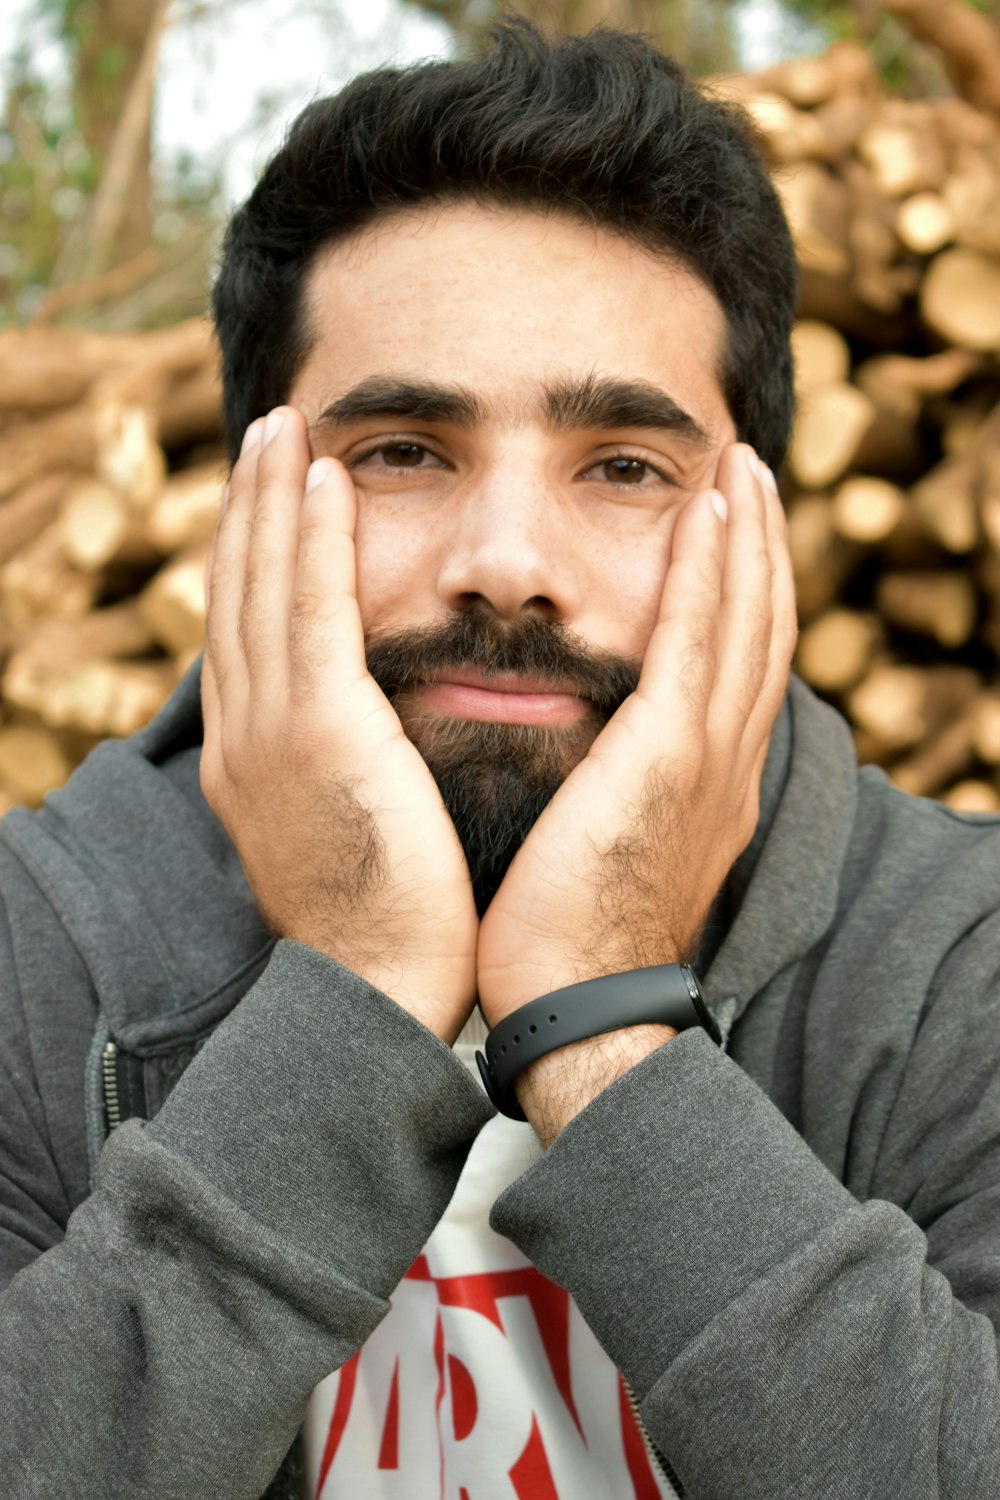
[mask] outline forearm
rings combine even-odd
[[[988,1318],[964,1308],[943,1276],[927,1265],[925,1236],[899,1208],[884,1202],[858,1203],[740,1069],[695,1031],[661,1048],[606,1089],[569,1124],[550,1150],[498,1200],[492,1219],[551,1278],[570,1289],[587,1320],[639,1396],[646,1425],[693,1495],[710,1494],[720,1500],[792,1500],[811,1493],[842,1500],[886,1493],[946,1500],[991,1500],[1000,1466],[1000,1417],[995,1336]]]
[[[387,999],[324,958],[297,944],[279,943],[266,973],[204,1046],[152,1123],[128,1122],[111,1136],[101,1157],[96,1191],[72,1216],[63,1242],[16,1275],[0,1300],[0,1464],[18,1500],[59,1495],[257,1500],[294,1437],[312,1388],[361,1344],[387,1310],[389,1295],[419,1250],[452,1193],[472,1137],[491,1112],[463,1067],[444,1045]]]

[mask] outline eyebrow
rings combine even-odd
[[[591,374],[578,380],[559,381],[543,387],[540,402],[536,404],[548,426],[561,430],[643,428],[670,431],[697,448],[709,449],[712,442],[710,434],[669,394],[648,381],[606,378]],[[325,407],[311,425],[312,429],[344,426],[357,421],[377,418],[444,423],[468,427],[487,421],[488,411],[482,400],[467,388],[384,376],[369,376]]]

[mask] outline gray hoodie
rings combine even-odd
[[[963,815],[897,792],[878,769],[857,770],[847,724],[794,678],[769,747],[758,830],[712,911],[697,960],[704,991],[728,1038],[722,1051],[698,1030],[682,1033],[602,1093],[498,1200],[491,1219],[546,1275],[570,1290],[601,1343],[634,1389],[647,1428],[693,1500],[996,1500],[1000,1493],[1000,983],[1000,817]],[[301,1495],[301,1426],[311,1390],[367,1338],[449,1200],[471,1141],[492,1110],[456,1055],[390,1000],[329,958],[265,931],[229,839],[199,792],[200,659],[154,722],[127,742],[104,742],[39,812],[11,811],[0,828],[0,1485],[12,1500],[252,1500]]]

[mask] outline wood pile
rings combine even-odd
[[[131,735],[156,713],[202,647],[204,626],[203,574],[227,473],[214,336],[208,322],[197,318],[163,331],[114,336],[43,327],[4,331],[0,340],[0,813],[17,802],[36,807],[103,737]]]
[[[795,346],[799,411],[782,485],[798,584],[801,630],[795,670],[849,718],[862,761],[878,763],[906,791],[942,798],[960,810],[1000,810],[1000,111],[953,97],[907,100],[886,93],[863,47],[844,41],[820,57],[793,60],[763,75],[716,80],[713,87],[750,107],[798,243],[802,282]],[[203,571],[226,476],[215,346],[208,323],[196,319],[163,332],[107,336],[45,326],[0,332],[0,813],[15,802],[37,805],[101,738],[131,734],[155,713],[201,648],[204,626]]]
[[[799,411],[782,483],[798,587],[800,626],[796,671],[849,718],[861,761],[879,764],[907,792],[938,797],[963,810],[1000,810],[1000,109],[980,109],[958,96],[908,100],[887,94],[864,47],[847,40],[821,56],[790,61],[762,75],[716,81],[716,90],[741,100],[753,117],[796,239],[802,281],[794,343]],[[1000,71],[1000,32],[994,59]]]

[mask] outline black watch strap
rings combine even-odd
[[[514,1078],[530,1064],[558,1048],[608,1031],[641,1024],[666,1024],[679,1031],[700,1025],[717,1045],[721,1045],[722,1035],[704,1000],[691,967],[672,963],[598,978],[559,989],[518,1009],[492,1029],[485,1040],[485,1053],[475,1053],[486,1092],[497,1109],[510,1118],[523,1121],[525,1117],[512,1088]]]

